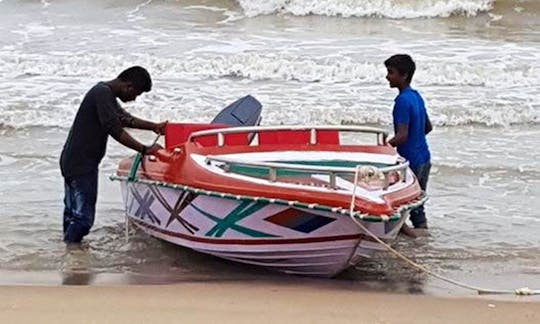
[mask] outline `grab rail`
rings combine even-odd
[[[349,167],[307,166],[303,165],[301,166],[284,163],[268,162],[260,162],[246,161],[229,158],[212,156],[208,155],[204,161],[209,165],[212,161],[225,164],[224,172],[229,172],[231,165],[235,165],[264,168],[268,170],[268,180],[272,182],[276,182],[278,177],[277,174],[278,169],[282,170],[328,174],[330,178],[330,188],[337,189],[336,180],[337,174],[349,174],[356,175],[358,167]],[[407,169],[410,163],[406,161],[397,165],[381,168],[366,165],[361,174],[363,180],[384,176],[384,182],[383,189],[386,190],[389,186],[390,182],[389,175],[393,172],[398,172],[400,176],[400,180],[404,183],[407,179]]]
[[[317,131],[336,131],[349,132],[372,133],[377,135],[377,145],[386,145],[387,143],[388,132],[379,128],[360,126],[344,126],[338,125],[334,126],[328,125],[313,126],[305,125],[281,125],[279,126],[260,126],[240,127],[206,130],[194,132],[188,138],[188,142],[193,142],[196,138],[216,135],[218,140],[217,143],[218,146],[223,146],[225,142],[224,138],[226,134],[235,134],[242,133],[258,135],[260,133],[265,132],[288,131],[310,131],[310,137],[309,141],[312,145],[317,144]]]

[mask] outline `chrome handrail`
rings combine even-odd
[[[324,125],[313,126],[307,125],[281,125],[279,126],[260,126],[238,127],[224,128],[198,131],[191,134],[188,138],[188,142],[193,142],[196,138],[216,135],[218,140],[216,145],[221,146],[225,145],[224,139],[226,134],[236,134],[240,133],[253,134],[258,134],[262,132],[291,131],[295,131],[310,130],[310,144],[317,144],[317,130],[325,131],[332,130],[345,132],[349,132],[372,133],[377,135],[377,145],[386,145],[388,134],[385,130],[373,127],[361,126]]]
[[[330,187],[337,190],[336,179],[337,174],[355,174],[358,167],[338,167],[294,165],[286,163],[267,162],[238,160],[233,158],[219,157],[208,155],[204,161],[209,165],[212,161],[225,164],[224,172],[229,172],[232,164],[250,167],[258,167],[267,169],[269,171],[268,180],[272,182],[276,182],[278,169],[282,170],[311,172],[315,173],[328,174],[330,178]],[[398,172],[400,175],[400,181],[405,182],[407,178],[407,170],[409,163],[407,160],[396,165],[382,168],[372,167],[376,172],[380,172],[384,177],[384,184],[383,189],[387,189],[389,185],[389,176],[391,172]]]

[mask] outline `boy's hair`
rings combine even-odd
[[[123,81],[128,81],[132,83],[134,87],[143,92],[150,92],[152,85],[152,81],[150,76],[147,70],[142,67],[138,66],[134,66],[125,70],[119,74],[117,78]]]
[[[396,68],[398,72],[403,75],[407,74],[407,80],[410,84],[416,68],[415,63],[409,55],[405,54],[398,54],[390,57],[384,63],[387,68],[390,67]]]

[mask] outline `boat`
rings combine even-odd
[[[426,198],[408,164],[387,142],[387,133],[381,129],[357,126],[307,125],[283,126],[250,126],[232,127],[222,124],[203,124],[171,123],[166,126],[165,147],[154,155],[129,157],[122,160],[111,179],[120,181],[126,216],[130,222],[152,236],[177,245],[222,258],[291,274],[325,277],[332,277],[385,249],[382,243],[391,243],[408,217],[410,210],[424,203]],[[346,138],[367,137],[368,143],[346,143]]]

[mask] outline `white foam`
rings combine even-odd
[[[43,6],[43,8],[46,8],[50,6],[51,4],[51,3],[45,0],[41,0],[41,2]]]
[[[263,80],[337,83],[349,82],[373,84],[384,83],[385,71],[383,64],[384,56],[377,61],[358,61],[344,55],[321,57],[280,52],[266,53],[249,52],[245,46],[243,52],[234,51],[232,46],[216,46],[204,48],[224,52],[202,54],[195,52],[182,58],[169,58],[150,55],[139,55],[131,58],[121,55],[93,54],[82,54],[66,56],[57,51],[43,54],[27,54],[10,51],[0,52],[0,75],[5,78],[16,78],[26,75],[46,75],[63,77],[70,76],[108,76],[116,74],[116,67],[123,66],[130,60],[136,60],[151,69],[152,73],[164,77],[173,77],[200,80],[229,77],[258,81]],[[508,57],[480,59],[472,59],[466,56],[442,60],[436,57],[424,57],[415,76],[415,84],[422,86],[471,86],[486,87],[533,86],[539,83],[540,66],[533,64],[534,56],[526,60],[518,57],[514,60]]]
[[[152,1],[153,0],[148,0],[144,2],[137,5],[134,9],[127,12],[128,21],[133,22],[138,20],[142,20],[147,19],[140,13],[145,6],[149,5]]]
[[[220,12],[227,11],[227,9],[225,8],[211,6],[201,5],[192,5],[184,7],[185,10],[205,10],[215,12]]]
[[[7,166],[16,162],[17,162],[17,159],[14,158],[6,155],[0,155],[0,166]]]
[[[151,56],[138,56],[136,60],[122,55],[65,55],[61,53],[4,55],[0,54],[0,78],[12,81],[9,88],[0,87],[6,98],[0,104],[0,123],[11,127],[54,126],[68,127],[84,92],[95,82],[108,79],[117,73],[117,68],[132,60],[148,68],[156,78],[156,89],[139,100],[135,105],[143,117],[176,120],[195,117],[202,121],[209,120],[215,111],[208,111],[205,115],[195,112],[196,107],[218,107],[221,103],[249,93],[262,94],[260,98],[266,108],[264,118],[266,123],[302,123],[308,120],[317,123],[377,123],[390,124],[390,110],[395,93],[388,89],[384,79],[384,69],[379,62],[357,62],[347,57],[333,58],[316,58],[299,55],[250,53],[230,54],[207,54],[179,59],[158,58]],[[483,64],[446,61],[424,62],[415,82],[425,98],[434,124],[450,126],[475,123],[487,125],[502,125],[540,122],[540,107],[535,99],[540,95],[537,89],[539,69],[533,66],[514,68],[515,62],[487,61]],[[179,89],[179,83],[188,85],[184,82],[193,84]],[[192,107],[187,110],[177,110],[183,106]],[[288,95],[281,95],[284,90]]]
[[[403,18],[438,17],[448,17],[452,15],[458,15],[475,16],[480,12],[484,12],[491,9],[495,1],[493,0],[405,0],[401,1],[389,0],[237,0],[243,9],[246,15],[250,17],[280,13],[290,14],[299,16],[312,15],[337,16],[348,17],[354,16],[359,17],[383,17],[396,19]]]
[[[390,110],[396,93],[388,88],[383,62],[388,54],[359,46],[336,53],[334,44],[298,44],[305,48],[318,46],[316,53],[305,50],[298,51],[278,48],[270,52],[255,46],[251,42],[231,40],[213,45],[202,44],[199,48],[173,57],[144,54],[106,54],[65,51],[61,49],[38,53],[29,53],[12,48],[0,49],[0,78],[5,81],[0,87],[4,97],[0,104],[0,123],[6,127],[56,126],[69,127],[82,96],[96,81],[109,79],[117,74],[119,68],[135,64],[147,67],[155,79],[154,91],[141,97],[134,106],[134,111],[142,117],[156,119],[207,121],[225,104],[249,93],[260,99],[265,107],[263,117],[266,124],[276,123],[299,124],[307,122],[318,123],[391,124]],[[538,103],[540,76],[539,55],[527,44],[500,44],[476,41],[476,45],[468,45],[467,51],[461,50],[461,43],[429,44],[416,55],[418,69],[413,84],[424,96],[433,121],[437,125],[451,126],[468,124],[497,125],[540,123],[540,107]],[[355,55],[356,50],[365,52],[360,58]],[[502,53],[494,57],[493,52]]]

